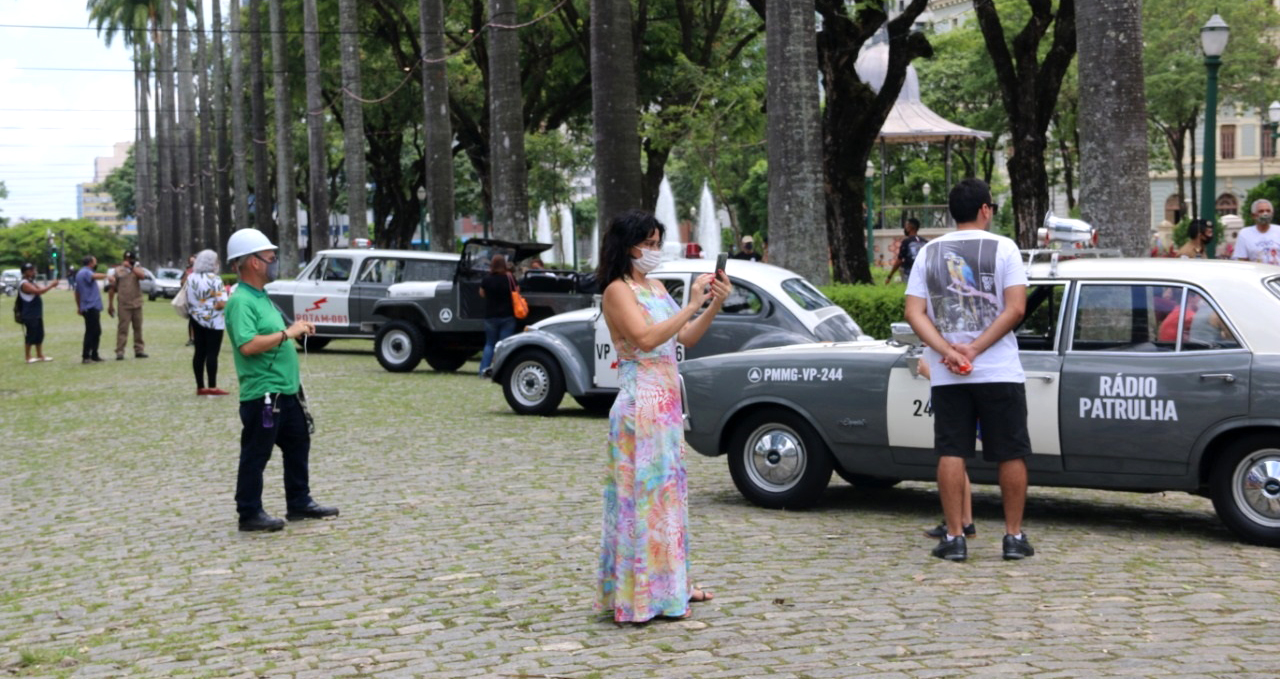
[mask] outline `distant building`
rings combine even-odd
[[[77,203],[77,218],[91,221],[98,225],[106,227],[118,235],[137,236],[137,222],[134,218],[122,219],[111,196],[102,189],[102,184],[110,173],[124,164],[133,142],[119,142],[114,144],[112,156],[94,158],[94,181],[76,185]]]

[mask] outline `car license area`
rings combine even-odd
[[[797,367],[759,368],[748,369],[747,374],[748,381],[753,383],[764,382],[837,382],[843,380],[843,369],[838,367]]]

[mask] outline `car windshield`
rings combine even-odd
[[[176,280],[182,278],[182,271],[175,269],[159,269],[156,276],[161,279],[171,279]]]
[[[815,287],[807,281],[801,278],[793,278],[783,282],[780,287],[798,304],[806,310],[812,311],[834,305],[834,303],[826,297]]]
[[[848,341],[856,341],[863,334],[859,326],[848,315],[841,313],[837,313],[816,326],[813,331],[815,336],[821,341],[831,341],[835,342]]]
[[[1280,276],[1268,279],[1265,283],[1269,290],[1278,297],[1280,297]]]

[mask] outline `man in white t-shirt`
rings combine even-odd
[[[1273,205],[1267,199],[1257,199],[1250,208],[1256,225],[1240,229],[1232,256],[1233,259],[1280,265],[1280,228],[1271,223],[1273,212]]]
[[[1025,379],[1013,331],[1025,314],[1027,281],[1019,250],[1012,240],[986,232],[996,210],[987,183],[967,178],[956,185],[949,195],[949,208],[958,230],[928,242],[918,255],[906,287],[906,319],[927,347],[924,354],[931,371],[931,398],[938,463],[938,486],[948,531],[932,551],[933,556],[958,562],[968,558],[962,523],[962,510],[967,477],[966,460],[975,456],[977,424],[981,422],[984,459],[998,463],[1006,532],[1002,546],[1004,559],[1021,559],[1035,554],[1021,528],[1027,489],[1026,456],[1031,454],[1027,421]]]

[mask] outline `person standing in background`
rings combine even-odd
[[[908,218],[904,224],[904,237],[899,244],[898,255],[894,262],[893,267],[885,279],[885,285],[889,284],[896,272],[901,269],[904,282],[909,279],[917,254],[927,241],[917,234],[921,223],[915,218]]]
[[[21,267],[22,278],[19,284],[18,295],[20,302],[20,318],[25,328],[25,359],[28,364],[54,360],[42,354],[42,346],[44,336],[42,295],[55,288],[59,282],[55,279],[42,287],[37,285],[34,280],[37,267],[32,263],[24,263]],[[32,358],[31,353],[33,346],[37,355]]]
[[[492,360],[496,344],[500,341],[514,334],[516,326],[511,293],[516,290],[516,284],[503,255],[496,255],[491,259],[490,273],[483,278],[480,285],[479,294],[485,301],[485,332],[486,340],[478,373],[483,377]]]
[[[97,259],[92,255],[86,255],[82,260],[82,267],[74,277],[73,288],[78,314],[84,318],[85,330],[82,348],[82,364],[103,362],[99,354],[101,331],[100,316],[103,308],[101,296],[97,281],[106,278],[105,274],[96,273]]]
[[[1272,223],[1273,207],[1269,200],[1260,199],[1253,202],[1251,209],[1256,225],[1243,228],[1239,232],[1232,255],[1233,259],[1280,265],[1280,235],[1276,226]]]
[[[146,276],[146,271],[137,263],[135,253],[127,250],[120,265],[111,269],[107,276],[108,302],[108,316],[116,317],[116,296],[120,300],[115,354],[117,360],[124,360],[125,347],[127,343],[130,325],[133,329],[135,358],[147,358],[142,331],[143,321],[143,298],[140,283]]]
[[[198,395],[223,396],[229,393],[217,387],[218,360],[225,327],[224,309],[228,298],[222,279],[218,274],[219,262],[217,253],[212,250],[204,250],[197,254],[193,267],[193,271],[187,278],[184,289],[188,302],[188,313],[195,336],[194,353],[192,363]],[[208,379],[206,387],[205,375]]]
[[[758,261],[762,261],[762,256],[754,250],[754,238],[750,235],[744,235],[741,240],[741,250],[737,253],[731,256],[732,259]]]

